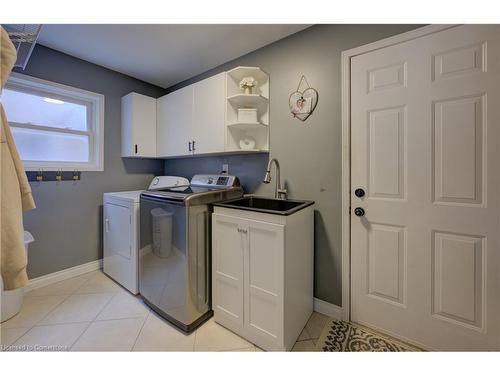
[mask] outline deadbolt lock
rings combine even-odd
[[[359,188],[355,189],[355,192],[354,192],[356,196],[360,198],[364,196],[365,195],[365,191],[363,189]]]

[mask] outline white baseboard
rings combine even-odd
[[[342,307],[338,306],[317,298],[314,298],[314,311],[318,312],[331,317],[337,319],[341,320],[343,317],[343,312]]]
[[[65,280],[74,277],[90,272],[101,269],[102,267],[102,259],[94,261],[52,273],[35,278],[29,280],[28,284],[25,288],[25,292],[35,289],[46,286],[50,284]]]

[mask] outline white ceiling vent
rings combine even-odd
[[[17,51],[17,59],[14,67],[20,67],[24,70],[26,66],[37,41],[42,25],[24,24],[3,24],[2,26],[7,32]]]

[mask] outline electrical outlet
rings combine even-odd
[[[228,164],[223,164],[222,167],[222,172],[226,174],[230,173],[229,172],[229,168]]]

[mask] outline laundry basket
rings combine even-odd
[[[158,207],[151,210],[152,220],[152,239],[152,250],[155,255],[161,258],[166,258],[170,256],[172,249],[172,227],[173,213]]]

